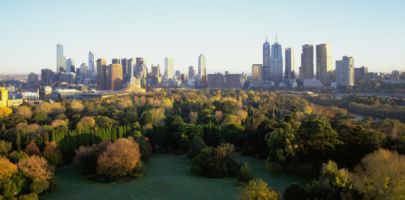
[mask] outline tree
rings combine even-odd
[[[295,156],[298,146],[296,143],[296,131],[291,124],[286,122],[282,122],[278,127],[269,134],[266,135],[266,139],[268,146],[269,150],[269,154],[267,160],[269,162],[276,162],[282,165],[285,170],[287,164],[291,163]]]
[[[79,101],[75,101],[77,100],[73,101],[70,103],[70,107],[69,107],[73,112],[74,113],[81,113],[83,111],[84,107],[84,105]]]
[[[44,180],[48,180],[52,179],[53,175],[53,173],[52,169],[44,158],[35,155],[33,156],[29,156],[31,157],[21,159],[18,163],[18,167],[22,172],[25,176],[33,180],[35,179]]]
[[[280,196],[278,192],[269,187],[267,183],[260,179],[250,180],[242,189],[239,195],[239,199],[244,200],[279,200]]]
[[[344,195],[346,195],[351,192],[352,186],[350,180],[350,173],[345,169],[338,169],[337,165],[334,161],[330,161],[323,165],[319,179],[312,181],[309,185],[309,190],[310,196],[314,199],[328,199],[332,200],[334,199],[338,200],[342,199]]]
[[[293,183],[285,190],[284,195],[284,200],[294,200],[307,199],[308,197],[308,193],[297,183]]]
[[[7,107],[0,107],[0,119],[2,119],[12,114],[12,109],[11,109]]]
[[[3,141],[5,140],[0,140],[0,156],[2,155],[7,156],[7,154],[11,151],[12,147],[12,143],[11,142]]]
[[[76,128],[77,129],[84,129],[93,128],[96,124],[96,122],[93,117],[86,116],[84,117],[77,123]]]
[[[382,149],[381,149],[364,157],[361,161],[359,165],[355,167],[351,176],[354,188],[363,194],[366,199],[405,199],[405,156],[397,153]]]
[[[27,146],[26,145],[25,151],[29,156],[36,155],[40,155],[41,153],[39,148],[33,139]]]
[[[107,147],[106,151],[102,153],[99,157],[97,161],[97,174],[105,176],[112,179],[120,178],[127,175],[130,175],[140,162],[141,155],[139,146],[131,137],[130,139],[122,138],[111,144]]]
[[[18,108],[17,106],[16,113],[14,113],[18,116],[19,116],[25,119],[28,119],[32,117],[32,112],[30,107],[26,106],[19,106]]]
[[[0,156],[0,183],[2,183],[12,177],[17,171],[17,166],[9,161],[8,159],[2,156]]]
[[[56,142],[48,142],[45,147],[43,153],[44,158],[51,164],[55,166],[58,166],[62,161],[62,154],[60,150],[58,148]]]
[[[197,156],[202,150],[202,149],[206,147],[206,145],[203,139],[199,136],[194,136],[191,142],[190,147],[187,153],[188,158],[192,159],[193,158]]]
[[[320,118],[315,118],[304,121],[299,130],[297,135],[298,137],[298,143],[300,147],[301,152],[303,155],[305,160],[310,162],[315,165],[319,165],[331,155],[335,149],[337,145],[341,143],[338,139],[338,135],[336,131],[332,127],[330,123],[326,119]]]

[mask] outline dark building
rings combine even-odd
[[[41,85],[43,86],[50,85],[48,86],[53,85],[53,84],[55,81],[55,74],[52,70],[48,69],[42,69],[41,72]]]
[[[363,66],[362,67],[356,68],[354,70],[354,78],[356,82],[360,80],[367,80],[368,70],[368,68]]]

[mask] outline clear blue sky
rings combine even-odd
[[[97,58],[102,57],[109,60],[114,57],[143,57],[151,64],[162,64],[165,56],[174,57],[175,68],[185,71],[187,66],[192,65],[197,66],[198,54],[203,53],[207,56],[207,67],[209,72],[223,71],[240,72],[250,72],[250,64],[262,62],[261,48],[267,34],[272,44],[274,40],[274,34],[278,35],[279,41],[284,47],[291,46],[295,48],[297,68],[300,62],[301,45],[307,43],[311,44],[328,43],[332,44],[334,60],[339,59],[344,55],[354,56],[356,66],[364,65],[369,67],[369,71],[390,71],[394,69],[405,69],[405,0],[307,0],[303,1],[293,0],[142,0],[1,0],[0,5],[0,73],[21,73],[34,72],[39,73],[41,68],[55,69],[56,61],[56,43],[62,43],[65,48],[65,55],[74,59],[77,65],[87,60],[88,51],[92,50]]]

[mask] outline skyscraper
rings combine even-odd
[[[253,81],[259,82],[262,81],[262,65],[260,64],[253,64],[252,67],[252,77]]]
[[[294,49],[292,48],[286,48],[285,51],[285,79],[290,80],[290,79],[294,79],[295,62],[295,58]]]
[[[96,73],[95,69],[94,60],[94,54],[90,51],[89,50],[88,61],[89,73],[91,77],[94,77]]]
[[[66,67],[65,71],[68,72],[75,72],[75,63],[73,59],[70,58],[66,60]]]
[[[343,60],[337,60],[336,63],[336,71],[335,69],[336,83],[337,87],[344,88],[348,88],[354,86],[354,59],[351,57],[344,56],[342,59]]]
[[[270,45],[266,39],[265,43],[263,45],[263,66],[262,71],[263,81],[270,81]]]
[[[64,49],[62,44],[57,44],[57,59],[56,68],[56,72],[59,72],[61,68],[65,70],[67,69],[65,69],[66,67],[66,63],[64,53]]]
[[[164,71],[164,76],[169,79],[174,77],[174,71],[173,73],[174,63],[173,58],[166,57],[165,59],[164,57],[164,67],[165,73]]]
[[[97,89],[100,90],[106,90],[107,88],[106,82],[107,80],[107,63],[105,59],[98,59],[97,62]]]
[[[199,55],[198,64],[198,75],[201,79],[201,77],[206,76],[206,59],[204,55],[202,54]]]
[[[195,71],[193,66],[189,66],[188,73],[188,78],[190,79],[194,79],[195,77]]]
[[[282,49],[281,45],[277,42],[272,45],[271,53],[270,66],[270,80],[275,82],[279,82],[283,80],[283,64]]]
[[[107,90],[118,90],[122,89],[123,83],[123,69],[121,64],[112,64],[108,66],[107,79]]]
[[[314,75],[314,59],[313,61],[314,52],[313,45],[309,45],[307,44],[302,47],[301,62],[300,77],[302,80],[309,79],[313,79]]]
[[[316,78],[321,81],[324,86],[328,86],[331,83],[333,67],[331,51],[331,46],[327,44],[321,44],[316,46],[316,69],[317,67],[316,74]]]

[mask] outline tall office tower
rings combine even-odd
[[[152,65],[151,68],[151,75],[155,77],[160,77],[160,65]]]
[[[97,89],[100,90],[106,90],[107,88],[106,84],[107,78],[107,63],[105,59],[98,59],[97,62]]]
[[[122,89],[123,85],[123,69],[121,64],[112,64],[108,66],[107,75],[107,90],[118,90]]]
[[[342,59],[343,60],[337,60],[336,63],[336,68],[335,72],[336,80],[337,87],[344,88],[348,88],[354,86],[354,59],[351,57],[344,56]]]
[[[89,75],[92,77],[94,77],[96,73],[95,69],[94,58],[94,54],[90,51],[89,50],[88,61]]]
[[[333,64],[331,52],[331,46],[327,44],[321,44],[316,46],[316,78],[321,81],[324,86],[329,86],[331,82],[332,78],[333,69]]]
[[[123,76],[124,82],[125,82],[129,81],[130,77],[129,74],[131,74],[131,67],[129,61],[129,59],[123,58],[120,61],[121,66],[122,64],[123,72]],[[115,64],[120,64],[118,63],[112,63]]]
[[[263,45],[263,61],[262,76],[263,76],[262,80],[265,81],[270,81],[270,45],[266,39],[265,43]]]
[[[252,67],[252,77],[253,81],[258,82],[262,81],[262,65],[260,64],[253,64]]]
[[[148,69],[144,62],[144,59],[140,57],[139,57],[137,58],[136,59],[136,63],[134,71],[134,75],[138,78],[142,79],[146,77],[148,73]]]
[[[65,69],[66,67],[66,62],[64,54],[64,49],[62,44],[57,44],[57,59],[56,68],[56,72],[59,72],[61,68],[62,69],[67,70]]]
[[[200,78],[204,76],[206,76],[206,59],[204,55],[202,54],[200,54],[198,61],[198,75]]]
[[[301,71],[300,77],[302,80],[309,79],[313,79],[314,77],[314,62],[313,58],[314,54],[314,50],[313,45],[309,45],[307,44],[302,47],[301,62],[301,66],[300,73]]]
[[[271,53],[270,66],[270,80],[275,82],[279,82],[283,80],[283,64],[282,49],[281,45],[277,42],[272,45]]]
[[[195,77],[195,71],[193,66],[189,66],[188,73],[189,80],[190,79],[194,79]]]
[[[75,72],[75,63],[73,59],[70,58],[66,60],[66,72]]]
[[[174,67],[174,63],[173,58],[166,57],[165,59],[164,57],[164,67],[165,73],[164,71],[164,76],[169,79],[174,77],[173,69]]]
[[[290,80],[295,78],[294,74],[295,68],[295,58],[294,49],[292,48],[286,48],[285,51],[285,79]]]

